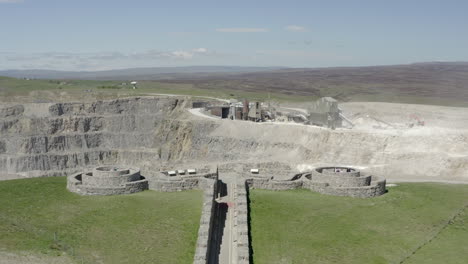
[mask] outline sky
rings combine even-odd
[[[327,0],[320,1],[308,0],[270,1],[260,0],[212,0],[173,1],[114,0],[110,1],[98,0],[0,0],[0,70],[11,69],[42,69],[88,71],[143,67],[155,67],[209,65],[246,66],[324,67],[404,64],[418,62],[443,61],[468,61],[468,0]]]

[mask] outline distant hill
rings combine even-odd
[[[264,93],[273,92],[299,96],[313,96],[317,97],[332,96],[343,101],[374,101],[399,102],[452,105],[468,105],[468,62],[428,62],[403,65],[356,67],[315,68],[292,68],[249,73],[201,78],[173,80],[165,82],[188,83],[194,84],[196,88],[205,89],[215,89],[238,90]]]
[[[144,80],[175,79],[180,78],[195,78],[212,76],[222,74],[229,75],[234,74],[254,72],[269,71],[278,69],[283,67],[252,67],[230,66],[189,66],[187,67],[163,67],[141,68],[134,68],[113,70],[101,71],[62,71],[35,69],[27,70],[8,70],[0,71],[0,76],[4,76],[18,78],[43,79],[72,79],[95,80],[129,80],[127,79]]]
[[[214,66],[140,68],[91,72],[72,72],[41,70],[20,70],[0,71],[0,76],[6,76],[19,78],[96,80],[142,80],[150,87],[152,82],[157,83],[178,84],[211,94],[215,92],[226,91],[234,95],[238,91],[257,95],[262,98],[266,98],[271,93],[295,97],[319,98],[325,96],[332,96],[341,101],[372,101],[468,106],[468,62],[426,62],[402,65],[354,67],[314,68],[249,67]]]

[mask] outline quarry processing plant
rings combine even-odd
[[[344,122],[349,127],[353,126],[352,121],[345,117],[340,109],[336,100],[330,97],[323,97],[312,104],[308,109],[307,113],[303,113],[295,111],[279,111],[278,107],[274,107],[269,103],[265,103],[256,101],[252,102],[245,100],[242,102],[232,99],[228,102],[216,102],[210,104],[196,101],[193,105],[194,109],[204,107],[205,113],[224,119],[237,120],[246,120],[256,122],[291,122],[302,123],[334,129],[344,127]]]
[[[250,102],[247,100],[240,102],[234,99],[230,99],[229,103],[216,103],[209,105],[205,105],[205,111],[211,114],[211,115],[219,117],[223,119],[238,120],[246,120],[256,122],[262,122],[275,120],[275,115],[276,111],[274,107],[264,105],[263,103],[257,101],[248,103]],[[204,105],[199,102],[194,103],[194,107]]]

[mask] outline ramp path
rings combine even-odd
[[[237,223],[236,218],[237,214],[236,209],[236,195],[237,189],[236,178],[231,175],[224,175],[224,177],[220,177],[219,182],[219,187],[218,196],[215,200],[216,203],[214,212],[212,238],[209,253],[208,264],[238,264],[237,243]]]

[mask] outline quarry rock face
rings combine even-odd
[[[16,105],[8,107],[7,107],[0,109],[0,118],[2,118],[13,117],[22,115],[24,111],[24,107],[21,105]]]
[[[135,97],[130,98],[84,103],[26,104],[0,105],[0,179],[45,176],[68,175],[85,169],[107,164],[124,164],[141,168],[143,173],[177,168],[186,164],[202,166],[230,163],[255,163],[277,161],[289,164],[293,170],[306,171],[315,166],[331,164],[355,166],[388,179],[410,176],[420,176],[447,179],[464,179],[468,164],[467,155],[462,155],[468,148],[468,133],[464,131],[428,135],[413,133],[375,133],[353,130],[333,130],[303,125],[286,125],[240,121],[208,119],[193,115],[186,110],[190,104],[190,99],[175,97]]]
[[[182,108],[183,101],[178,100],[133,98],[120,100],[104,101],[89,103],[61,103],[49,105],[48,113],[38,116],[22,116],[20,111],[10,107],[1,109],[0,128],[0,170],[4,173],[18,173],[33,174],[39,172],[45,175],[55,171],[74,170],[119,159],[132,161],[139,158],[138,149],[147,149],[154,153],[150,157],[160,159],[169,159],[171,155],[169,151],[165,146],[174,137],[179,136],[174,132],[179,125],[173,120],[169,120],[170,116],[177,116]],[[135,154],[125,155],[128,151]],[[36,107],[32,105],[27,107]]]

